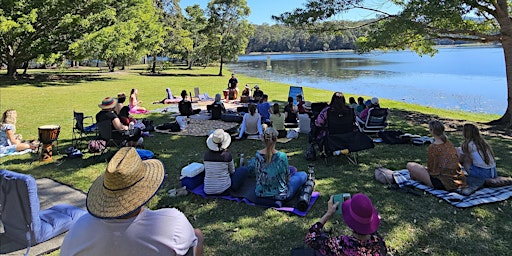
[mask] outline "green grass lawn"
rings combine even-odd
[[[426,162],[426,146],[376,144],[376,148],[359,153],[359,166],[351,165],[343,157],[331,158],[328,166],[320,161],[315,162],[316,178],[316,190],[322,194],[306,218],[272,210],[249,206],[224,200],[206,200],[194,195],[176,198],[167,197],[166,190],[179,186],[179,174],[182,167],[191,162],[201,162],[203,154],[207,149],[204,137],[190,137],[153,133],[154,137],[144,139],[146,148],[152,150],[165,165],[169,178],[164,187],[149,205],[153,208],[175,207],[184,212],[194,226],[203,230],[205,237],[205,255],[288,255],[291,248],[300,247],[307,229],[326,211],[326,203],[330,195],[347,192],[353,194],[360,192],[367,194],[373,201],[382,219],[379,231],[385,238],[390,251],[395,255],[509,255],[512,248],[512,200],[465,209],[458,209],[428,194],[419,197],[390,190],[374,180],[374,169],[378,166],[385,166],[391,169],[403,169],[408,161]],[[183,88],[190,92],[196,87],[212,96],[226,88],[230,73],[225,69],[223,77],[216,76],[218,68],[185,70],[178,67],[165,71],[163,76],[146,76],[138,73],[146,71],[140,66],[122,72],[93,74],[98,68],[42,71],[28,70],[38,76],[15,81],[0,78],[0,112],[12,107],[18,111],[17,132],[22,134],[25,139],[37,138],[37,128],[42,125],[53,124],[60,125],[59,146],[62,153],[71,143],[73,110],[94,116],[100,110],[97,106],[105,96],[115,96],[119,92],[129,93],[132,88],[138,88],[144,108],[153,109],[164,107],[150,103],[165,97],[165,88],[169,87],[176,96]],[[96,161],[91,154],[85,154],[84,159],[66,159],[56,155],[50,164],[36,161],[30,164],[35,156],[25,155],[0,158],[0,167],[13,171],[30,174],[37,178],[49,177],[86,192],[94,179],[106,169],[105,158],[111,158],[112,152]],[[382,99],[381,105],[391,108],[390,129],[400,129],[405,132],[428,135],[426,125],[418,124],[416,116],[441,118],[477,122],[485,122],[498,117],[494,115],[483,115],[435,109]],[[504,132],[490,130],[486,138],[496,151],[499,176],[511,176],[510,139]],[[286,144],[279,144],[278,149],[288,153],[290,164],[304,171],[308,163],[303,156],[307,146],[307,135],[301,134],[299,138]],[[257,83],[272,101],[286,101],[289,85],[238,75],[240,84]],[[242,153],[251,157],[262,146],[261,142],[250,140],[234,141],[229,148],[233,155]],[[333,92],[304,87],[305,98],[309,101],[329,101]],[[351,232],[344,224],[341,216],[337,216],[326,226],[339,234]],[[150,114],[141,116],[154,120],[156,125],[170,121],[169,114]],[[448,134],[453,143],[458,146],[461,141],[461,131],[450,126]]]

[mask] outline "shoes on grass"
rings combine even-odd
[[[184,196],[188,194],[188,192],[186,188],[186,186],[184,186],[180,188],[174,188],[168,191],[169,196],[172,197],[177,197]]]

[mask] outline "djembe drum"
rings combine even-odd
[[[38,127],[39,140],[42,144],[42,148],[41,153],[39,160],[42,161],[51,161],[52,159],[53,142],[57,140],[60,132],[60,126],[56,125],[46,125]]]

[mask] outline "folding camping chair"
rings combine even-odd
[[[37,190],[36,180],[32,176],[5,170],[0,170],[0,222],[4,232],[0,232],[0,254],[7,253],[12,244],[27,244],[25,255],[29,255],[30,247],[33,245],[44,242],[58,235],[67,231],[86,211],[74,206],[65,204],[57,204],[48,209],[41,210]]]
[[[368,115],[366,120],[363,120],[358,117],[356,117],[358,127],[361,132],[368,134],[375,134],[379,132],[379,131],[383,131],[387,126],[388,125],[387,120],[388,113],[389,113],[387,108],[373,108],[368,111]]]
[[[126,141],[127,140],[116,138],[114,137],[114,133],[118,133],[121,134],[122,132],[114,130],[113,129],[111,120],[105,120],[97,123],[98,133],[97,140],[102,141],[102,146],[98,156],[104,154],[108,147],[114,147],[119,148],[125,145]]]
[[[320,155],[327,164],[327,161],[330,156],[344,155],[351,164],[358,165],[357,156],[357,152],[366,149],[373,148],[374,144],[371,138],[361,132],[357,131],[355,120],[355,113],[350,109],[338,112],[332,111],[327,111],[327,125],[328,135],[324,136],[318,143],[320,150]]]
[[[80,149],[86,140],[89,136],[87,135],[94,133],[96,136],[96,129],[94,126],[94,120],[92,116],[85,116],[84,113],[73,111],[73,117],[72,140],[72,144],[75,149]]]

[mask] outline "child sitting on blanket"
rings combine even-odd
[[[16,110],[12,109],[8,109],[3,113],[0,126],[0,154],[9,154],[22,151],[29,149],[35,150],[38,145],[36,142],[31,143],[27,143],[22,141],[21,135],[16,134],[16,128],[17,114]]]
[[[487,179],[497,177],[496,163],[493,151],[490,145],[482,138],[478,129],[474,124],[465,124],[463,127],[463,133],[464,141],[461,146],[457,149],[459,156],[459,158],[463,165],[469,176]]]
[[[247,167],[243,166],[240,167],[235,171],[233,158],[231,154],[227,149],[231,142],[231,136],[222,129],[217,129],[207,138],[206,143],[209,150],[204,155],[205,178],[204,179],[204,192],[211,195],[227,193],[230,189],[234,191],[238,190],[241,186],[248,172]]]
[[[450,191],[467,187],[466,178],[462,170],[457,152],[454,146],[447,138],[444,132],[444,126],[440,121],[434,120],[429,122],[429,127],[430,133],[434,138],[434,142],[429,146],[428,151],[427,165],[426,167],[417,163],[411,162],[407,163],[407,168],[409,171],[412,179],[417,180],[428,186],[438,189]]]

